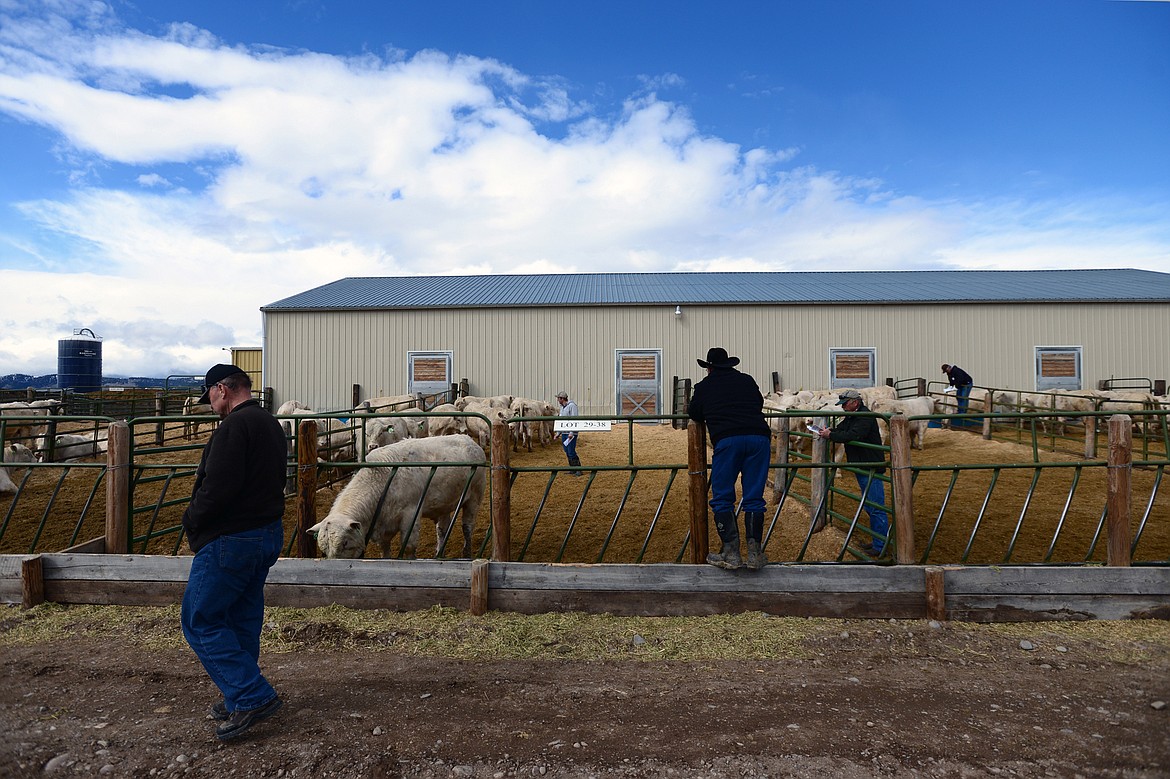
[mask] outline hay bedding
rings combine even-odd
[[[634,461],[640,465],[663,464],[679,467],[668,492],[669,470],[642,471],[632,478],[627,471],[600,471],[577,479],[561,471],[549,484],[549,472],[519,473],[512,488],[512,559],[542,562],[670,562],[689,559],[686,460],[687,432],[664,425],[634,425]],[[1075,475],[1072,468],[1045,469],[1030,500],[1026,499],[1034,469],[1001,470],[985,508],[992,470],[962,471],[948,500],[951,472],[920,471],[914,487],[916,552],[920,560],[930,543],[928,563],[961,562],[969,544],[966,562],[989,564],[1008,562],[1023,563],[1044,561],[1056,536],[1049,560],[1063,563],[1105,559],[1104,537],[1092,545],[1105,504],[1105,469],[1084,469],[1071,501],[1068,492]],[[33,549],[56,551],[104,533],[104,489],[99,468],[72,467],[58,490],[61,467],[36,469],[10,517],[13,496],[0,496],[0,522],[9,519],[0,543],[0,553],[26,553]],[[802,556],[808,528],[808,508],[790,496],[783,506],[769,505],[771,527],[767,550],[772,561],[856,559],[842,550],[846,534],[835,524],[811,536]],[[980,438],[971,432],[931,428],[924,449],[911,452],[915,465],[1031,462],[1031,447]],[[1135,557],[1137,561],[1170,560],[1170,498],[1163,492],[1149,505],[1156,475],[1150,471],[1134,471],[1133,529],[1148,507],[1150,516]],[[617,424],[611,432],[584,433],[578,449],[585,466],[625,466],[629,461],[629,427]],[[567,464],[560,446],[556,444],[510,454],[512,466],[524,468],[561,467]],[[140,533],[153,519],[156,529],[178,524],[181,506],[135,515],[135,533]],[[187,464],[192,474],[204,434],[188,449],[151,457],[158,463]],[[485,499],[472,547],[490,555],[490,507]],[[168,500],[189,496],[193,475],[175,477],[167,487]],[[164,486],[161,481],[138,487],[135,502],[139,507],[154,502]],[[424,522],[418,554],[429,557],[435,550],[434,525]],[[326,516],[336,494],[337,486],[320,490],[316,504],[318,519]],[[833,511],[851,519],[857,502],[837,494]],[[176,544],[174,535],[150,543],[150,553],[171,554]],[[857,488],[850,472],[837,472],[835,487],[852,492]],[[292,500],[286,513],[286,534],[290,539],[296,523]],[[1044,462],[1075,462],[1075,457],[1045,452]],[[807,496],[807,484],[797,480],[793,493]],[[1058,537],[1055,533],[1067,500],[1068,509]],[[708,545],[719,543],[712,525]],[[23,469],[13,469],[13,477],[19,484]],[[863,535],[854,535],[855,545],[869,540]]]

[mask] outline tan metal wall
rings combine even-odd
[[[254,385],[258,387],[261,380],[262,364],[262,350],[258,347],[232,347],[231,351],[232,357],[232,363],[251,375]]]
[[[1036,346],[1082,346],[1085,387],[1110,377],[1170,378],[1170,354],[1165,333],[1170,333],[1169,304],[949,304],[945,305],[704,306],[684,305],[678,317],[673,306],[524,308],[431,311],[323,312],[265,312],[265,376],[278,404],[293,397],[321,410],[349,408],[352,384],[361,384],[361,398],[406,392],[408,351],[452,351],[454,382],[467,377],[473,395],[511,394],[551,400],[558,389],[565,388],[586,415],[612,414],[615,406],[615,349],[661,349],[664,412],[668,412],[671,376],[700,379],[704,372],[694,361],[715,344],[742,358],[741,370],[751,373],[766,392],[772,371],[779,372],[784,388],[828,388],[830,348],[875,347],[878,379],[923,377],[941,381],[940,363],[951,362],[969,370],[978,385],[1033,390]]]

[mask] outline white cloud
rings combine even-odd
[[[164,177],[158,174],[152,173],[138,176],[136,180],[141,186],[149,188],[162,187],[170,187],[171,183]]]
[[[85,23],[15,15],[0,26],[0,111],[57,132],[82,185],[67,196],[19,203],[29,229],[0,237],[36,261],[37,268],[0,266],[0,285],[29,292],[9,298],[0,317],[0,373],[55,371],[55,340],[84,325],[104,336],[106,373],[198,372],[222,358],[221,347],[260,343],[260,306],[346,275],[584,271],[882,269],[917,267],[1141,267],[1170,271],[1165,204],[930,202],[886,190],[880,182],[793,164],[799,149],[747,149],[699,132],[687,108],[645,92],[630,98],[617,117],[601,117],[553,79],[535,80],[497,61],[429,52],[352,58],[225,46],[209,32],[178,24],[163,39],[117,29],[99,8],[85,3]],[[133,189],[101,184],[109,169],[129,170]],[[679,76],[666,74],[644,80],[648,89],[680,86]]]

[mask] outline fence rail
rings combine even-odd
[[[850,475],[852,466],[832,459],[828,444],[797,429],[781,432],[771,466],[773,489],[765,546],[774,562],[829,561],[864,564],[1049,564],[1170,565],[1170,498],[1161,487],[1168,460],[1133,429],[1165,428],[1165,411],[1122,415],[1093,412],[1087,415],[1104,456],[1061,460],[1033,444],[1030,462],[963,461],[961,448],[949,462],[930,462],[909,446],[908,425],[943,420],[946,415],[907,418],[877,415],[890,429],[883,480],[892,527],[887,558],[873,560],[858,551],[872,536],[866,522],[866,508]],[[648,419],[623,419],[630,440],[625,460],[581,467],[512,463],[508,425],[493,424],[487,527],[473,549],[501,561],[620,563],[702,562],[709,542],[706,432],[700,424],[687,427],[687,449],[662,462],[649,462],[635,449],[634,424]],[[184,417],[135,418],[129,424],[107,418],[59,418],[58,429],[76,425],[109,431],[106,462],[13,464],[17,494],[0,498],[0,551],[22,554],[61,550],[104,537],[103,548],[112,552],[177,554],[184,548],[180,517],[189,498],[200,443],[176,437]],[[305,532],[328,507],[333,491],[320,489],[326,469],[350,473],[365,466],[357,456],[337,462],[318,462],[316,419],[340,417],[340,413],[296,417],[290,466],[297,491],[290,493],[288,555],[315,556],[315,546]],[[1040,439],[1040,414],[984,413],[992,427],[1024,418],[1033,438]],[[826,528],[833,530],[833,547],[813,553]],[[648,495],[651,509],[632,509],[633,498]],[[359,446],[364,429],[351,415]],[[775,414],[786,422],[808,413]],[[650,419],[673,423],[672,415]],[[964,441],[981,437],[963,432]]]
[[[338,605],[363,609],[415,610],[440,605],[482,614],[489,609],[534,613],[569,611],[649,616],[690,616],[760,611],[771,614],[811,617],[959,620],[981,622],[1170,618],[1170,568],[859,566],[798,565],[770,566],[756,573],[728,572],[708,566],[650,565],[611,565],[579,566],[475,560],[435,561],[281,559],[271,568],[264,598],[269,606],[307,607]],[[83,604],[168,605],[180,602],[191,564],[191,557],[73,554],[0,555],[0,601],[31,607],[45,601]]]

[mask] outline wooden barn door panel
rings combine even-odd
[[[617,414],[621,416],[644,416],[661,414],[661,384],[660,377],[661,355],[659,351],[634,350],[626,351],[618,350],[617,355]]]
[[[417,393],[428,396],[450,391],[452,370],[451,369],[452,357],[450,353],[410,353],[408,357],[409,361],[409,383],[408,392],[412,394]],[[434,405],[434,401],[428,397],[427,404],[428,408]]]
[[[1036,352],[1036,391],[1047,391],[1057,389],[1082,389],[1081,360],[1081,347],[1037,347]]]
[[[869,348],[857,349],[830,349],[830,389],[871,387],[875,385],[876,367],[876,350]]]

